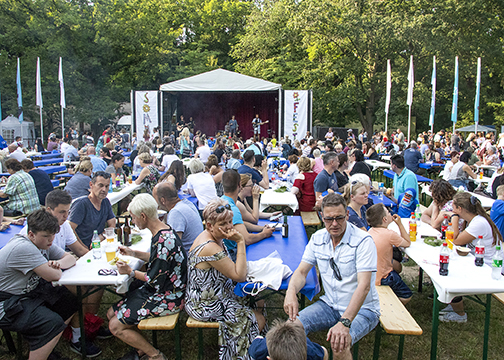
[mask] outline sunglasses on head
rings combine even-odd
[[[221,205],[216,208],[215,211],[218,214],[220,214],[226,210],[231,210],[231,206],[228,204],[224,205]]]

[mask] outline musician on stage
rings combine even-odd
[[[269,120],[268,120],[264,122],[260,119],[258,114],[256,114],[256,117],[252,120],[252,124],[254,131],[254,136],[257,142],[258,140],[259,142],[261,133],[260,129],[260,126],[269,122]]]
[[[185,124],[184,117],[185,116],[181,115],[179,120],[176,125],[177,125],[176,131],[176,135],[178,138],[180,133],[186,125]]]

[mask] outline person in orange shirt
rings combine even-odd
[[[409,235],[402,223],[401,218],[397,215],[392,215],[383,204],[379,203],[372,206],[367,210],[366,215],[368,223],[371,227],[368,232],[372,237],[375,243],[377,251],[377,268],[376,281],[375,285],[388,285],[394,292],[402,303],[405,304],[411,300],[412,292],[399,275],[393,268],[393,246],[409,247],[411,243],[409,239]],[[400,235],[396,232],[387,228],[392,222],[396,223],[400,231]]]

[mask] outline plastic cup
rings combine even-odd
[[[105,229],[105,235],[107,242],[112,242],[114,241],[114,237],[115,233],[114,232],[114,228],[112,227],[110,227]]]
[[[106,251],[106,256],[107,262],[109,262],[114,259],[116,255],[116,251]]]

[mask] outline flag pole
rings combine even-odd
[[[63,75],[62,64],[62,59],[60,56],[59,63],[59,71],[58,78],[60,86],[60,95],[61,115],[62,135],[63,139],[65,135],[64,130],[64,109],[66,106]]]
[[[408,143],[410,143],[411,131],[411,111],[413,95],[414,81],[414,76],[413,59],[413,55],[411,55],[410,58],[410,66],[408,74],[408,85],[407,104],[409,105],[408,118],[408,135],[407,139]]]
[[[37,57],[37,64],[36,85],[36,105],[39,106],[40,123],[41,129],[41,137],[42,141],[44,141],[43,128],[43,117],[42,113],[43,105],[42,97],[41,84],[40,59],[41,58]]]
[[[479,123],[479,104],[480,98],[481,78],[481,57],[478,57],[477,62],[477,77],[476,92],[474,108],[475,133],[476,135]]]
[[[387,62],[387,69],[386,90],[386,99],[385,112],[386,116],[385,123],[385,133],[388,138],[388,119],[390,102],[391,92],[391,70],[390,59],[388,59]]]
[[[452,108],[451,119],[453,123],[453,134],[455,131],[455,127],[457,120],[458,95],[459,70],[458,60],[458,56],[456,56],[455,59],[455,75],[454,84],[453,95]]]
[[[432,87],[431,104],[431,108],[429,120],[431,128],[431,133],[433,136],[434,132],[434,125],[435,105],[436,84],[436,77],[437,79],[436,70],[436,56],[433,56],[433,70],[431,80]]]

